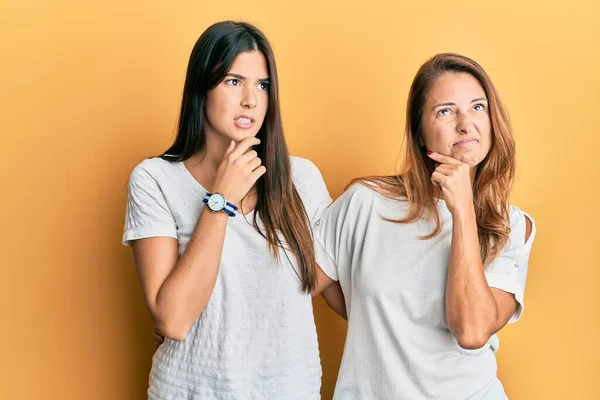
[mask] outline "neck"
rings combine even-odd
[[[477,173],[478,167],[479,166],[475,166],[470,168],[470,173],[471,183],[473,186],[475,178]]]
[[[230,139],[225,138],[207,129],[206,134],[206,141],[204,149],[199,151],[186,162],[186,164],[189,170],[193,171],[193,175],[200,181],[202,185],[208,188],[212,188],[217,170],[221,164],[225,153],[231,142]]]
[[[205,149],[202,152],[202,159],[201,164],[207,164],[203,167],[215,173],[222,162],[225,153],[229,146],[232,140],[219,135],[210,133],[209,133],[207,129]]]

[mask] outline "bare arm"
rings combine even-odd
[[[347,314],[344,295],[342,291],[340,283],[330,278],[319,268],[317,268],[317,286],[311,295],[315,296],[321,294],[324,299],[331,309],[341,317],[347,320]]]
[[[322,296],[331,309],[337,313],[341,317],[347,321],[347,313],[344,294],[343,293],[339,282],[335,282],[330,286],[322,292]]]
[[[478,238],[474,211],[465,216],[457,216],[453,218],[453,229],[450,261],[446,295],[447,317],[449,326],[461,347],[472,349],[480,348],[486,344],[490,337],[506,325],[517,308],[518,304],[513,294],[496,288],[490,288],[485,277],[480,254]],[[526,218],[527,229],[525,241],[530,236],[532,224],[530,220]]]
[[[206,213],[201,214],[193,235],[183,256],[178,260],[178,245],[176,239],[164,237],[147,238],[134,241],[132,245],[139,279],[147,305],[158,331],[166,337],[176,340],[183,340],[192,324],[204,309],[213,290],[218,274],[228,216],[224,213]]]
[[[489,286],[485,276],[480,253],[475,212],[468,166],[453,159],[433,153],[430,157],[441,163],[432,176],[432,182],[440,187],[452,216],[453,225],[451,249],[446,292],[446,315],[449,327],[461,348],[474,349],[483,347],[492,335],[506,325],[517,308],[518,304],[513,294]],[[531,220],[527,219],[526,242],[532,230]]]
[[[200,216],[193,234],[182,257],[178,258],[178,243],[174,238],[155,237],[136,240],[132,244],[137,272],[148,308],[159,332],[166,337],[176,340],[184,340],[191,326],[204,309],[212,293],[218,275],[227,224],[228,215],[223,212],[203,212]],[[265,171],[254,151],[246,152],[250,146],[257,144],[258,139],[252,138],[243,141],[236,146],[232,144],[225,155],[216,177],[214,187],[215,192],[223,193],[231,201],[237,204]]]

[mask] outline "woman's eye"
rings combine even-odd
[[[484,111],[485,109],[485,105],[483,104],[476,104],[474,107],[475,110],[478,111]]]
[[[269,87],[269,84],[264,82],[258,85],[259,89],[263,91],[268,91]]]
[[[448,109],[447,108],[439,110],[438,109],[437,115],[440,116],[446,116],[450,114],[452,112]]]
[[[234,86],[238,86],[239,84],[239,80],[237,79],[229,79],[225,81],[226,84]]]

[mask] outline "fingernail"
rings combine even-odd
[[[427,150],[427,155],[431,155],[433,152],[429,150]]]

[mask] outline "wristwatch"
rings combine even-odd
[[[203,201],[208,207],[212,212],[216,212],[223,211],[231,217],[235,217],[238,209],[238,207],[228,202],[223,194],[217,193],[212,194],[207,192],[207,193],[203,199]]]

